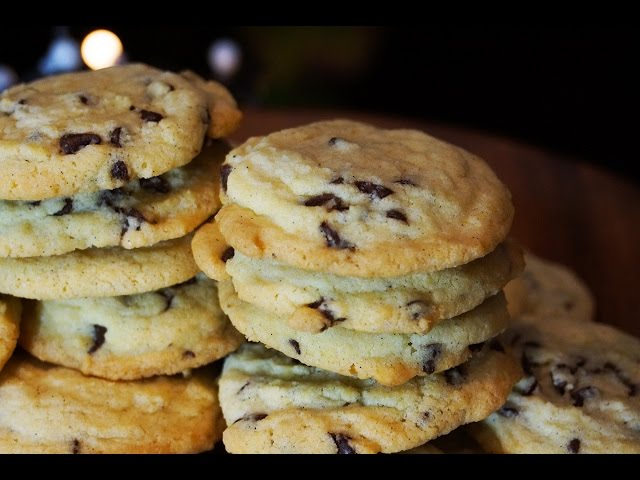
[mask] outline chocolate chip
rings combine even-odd
[[[301,353],[300,345],[299,344],[296,340],[292,339],[289,339],[288,341],[289,345],[293,348],[296,353],[296,354],[300,355]]]
[[[328,144],[330,146],[335,146],[338,142],[343,141],[345,140],[339,137],[333,137],[329,139]]]
[[[236,423],[240,421],[246,421],[257,422],[262,420],[268,416],[268,414],[262,413],[255,413],[251,414],[248,414],[237,420],[233,423]]]
[[[89,104],[89,100],[87,96],[81,94],[81,95],[78,96],[78,98],[82,104],[87,105]]]
[[[120,208],[116,206],[126,195],[123,189],[118,188],[119,189],[107,190],[100,193],[98,202],[98,206],[102,206],[105,205],[110,208],[115,210],[116,212],[120,213]]]
[[[32,201],[28,202],[27,201],[28,205],[35,207],[39,206],[41,203],[41,201],[37,200],[39,201]]]
[[[494,338],[490,341],[489,346],[490,349],[496,351],[504,353],[505,351],[504,347],[499,340],[498,340]]]
[[[334,210],[339,211],[344,211],[349,209],[349,206],[343,203],[342,199],[330,193],[324,193],[307,199],[304,203],[305,206],[311,207],[324,206],[329,212]]]
[[[569,453],[575,454],[579,453],[580,447],[581,447],[581,443],[579,439],[575,438],[571,440],[567,446],[567,449]]]
[[[133,111],[137,108],[133,105],[131,105],[129,108],[130,111]]]
[[[310,308],[315,309],[319,308],[323,303],[324,302],[324,298],[322,296],[320,299],[312,303],[305,305]]]
[[[587,386],[582,388],[575,390],[570,393],[570,397],[572,398],[574,406],[581,407],[584,405],[584,401],[594,397],[598,394],[599,390],[597,387]]]
[[[457,386],[464,383],[466,375],[465,374],[464,368],[461,364],[460,366],[454,367],[445,371],[444,374],[447,383],[453,386]]]
[[[372,199],[382,199],[394,193],[394,191],[382,185],[376,184],[371,182],[363,181],[356,181],[355,185],[360,192],[370,195]]]
[[[122,127],[116,127],[110,134],[110,144],[114,146],[119,148],[122,146],[121,143],[121,139]]]
[[[406,304],[412,319],[416,321],[426,317],[430,313],[432,312],[432,307],[425,302],[421,300],[414,300]]]
[[[54,216],[61,216],[66,215],[72,212],[73,210],[73,200],[70,198],[65,198],[64,201],[64,206],[58,211],[52,214]]]
[[[143,121],[148,122],[159,122],[164,118],[162,114],[155,112],[146,110],[142,109],[144,110],[140,110],[140,115]]]
[[[221,183],[223,191],[226,192],[227,190],[228,178],[233,168],[232,166],[227,164],[223,164],[221,167],[220,172]]]
[[[484,343],[485,342],[480,342],[482,343],[472,344],[468,346],[469,350],[473,353],[476,353],[483,349]]]
[[[125,162],[121,160],[118,160],[112,165],[110,173],[112,178],[119,180],[128,181],[130,177],[129,176],[128,168]]]
[[[350,445],[349,441],[352,438],[343,434],[337,433],[333,433],[329,432],[329,434],[333,440],[337,448],[337,454],[357,454],[356,450]]]
[[[74,454],[78,454],[80,453],[81,445],[80,441],[77,439],[73,439],[72,443],[71,444],[71,453]]]
[[[351,243],[341,238],[337,232],[333,228],[329,226],[327,222],[322,222],[319,228],[325,237],[327,246],[331,248],[342,249],[354,250],[355,246]]]
[[[333,326],[334,324],[342,322],[346,320],[344,317],[336,318],[335,314],[331,311],[325,299],[321,297],[320,299],[310,304],[305,305],[311,309],[316,309],[321,312],[324,317],[328,320],[330,326]]]
[[[401,211],[396,209],[391,209],[393,210],[388,210],[386,213],[386,217],[400,221],[408,225],[409,223],[407,218],[405,214]]]
[[[404,179],[399,179],[394,181],[394,183],[401,184],[401,185],[418,186],[417,184],[412,181],[408,179],[406,179],[402,178]]]
[[[125,223],[123,226],[123,234],[130,230],[134,229],[138,232],[140,230],[142,225],[146,220],[143,214],[138,210],[134,208],[131,208],[123,212],[125,216]]]
[[[62,153],[67,154],[74,154],[86,146],[96,144],[101,144],[102,141],[100,136],[92,133],[78,133],[76,134],[66,134],[61,137],[59,143]]]
[[[27,104],[27,100],[23,98],[17,101],[19,102],[16,102],[20,105],[24,105]]]
[[[422,366],[423,372],[427,374],[433,374],[436,369],[437,359],[440,355],[442,351],[442,343],[433,343],[422,347],[423,351],[424,351],[423,355]]]
[[[226,262],[234,257],[235,253],[235,251],[233,247],[229,247],[224,250],[224,251],[221,256],[221,260],[226,263]]]
[[[344,181],[343,177],[338,177],[329,182],[330,184],[334,184],[338,185],[339,184],[343,184],[344,182]]]
[[[519,410],[514,405],[510,403],[506,403],[499,409],[498,409],[496,413],[506,418],[513,418],[519,415]]]
[[[244,389],[248,387],[251,383],[252,382],[248,381],[237,391],[237,394],[240,394]]]
[[[171,192],[171,186],[168,181],[163,178],[159,176],[154,177],[146,178],[140,178],[139,181],[140,187],[147,191],[156,193],[161,194],[165,194]]]
[[[196,356],[196,355],[193,351],[189,350],[187,350],[183,353],[183,357],[186,358],[195,358]]]
[[[105,340],[105,335],[107,331],[106,327],[100,325],[94,324],[93,327],[93,342],[91,346],[86,353],[93,354],[104,344]]]
[[[516,387],[515,391],[521,395],[526,396],[531,396],[538,386],[538,381],[534,376],[530,376],[522,380],[523,385]]]

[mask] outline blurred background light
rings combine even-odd
[[[100,29],[89,33],[84,39],[81,46],[81,51],[82,59],[89,68],[95,70],[112,66],[116,64],[121,59],[123,52],[123,47],[122,43],[116,34],[108,30]]]
[[[15,71],[9,66],[0,64],[0,92],[13,85],[18,82],[18,77]]]
[[[213,42],[208,49],[207,56],[208,63],[213,73],[217,76],[224,80],[231,78],[239,69],[242,59],[242,53],[238,44],[234,41],[227,38],[223,38]]]
[[[47,51],[38,63],[38,69],[41,74],[48,75],[76,70],[80,68],[82,64],[81,62],[79,44],[71,36],[67,34],[65,30],[60,30],[51,43]]]

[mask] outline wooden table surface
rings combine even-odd
[[[638,277],[640,264],[640,186],[582,162],[550,151],[478,131],[404,118],[341,111],[313,110],[246,110],[242,126],[233,139],[241,142],[248,137],[319,120],[342,117],[366,121],[382,127],[405,128],[417,128],[462,147],[484,158],[512,192],[516,213],[512,234],[526,247],[538,255],[564,264],[572,268],[591,288],[596,298],[597,320],[613,324],[640,337],[640,297]]]

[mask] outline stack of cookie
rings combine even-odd
[[[191,232],[219,209],[218,172],[228,148],[220,139],[235,130],[241,116],[231,95],[221,86],[190,73],[174,74],[139,64],[52,77],[7,90],[0,98],[0,293],[34,300],[25,302],[19,344],[38,359],[61,366],[54,368],[19,354],[4,367],[0,381],[0,451],[198,451],[210,448],[220,435],[216,389],[211,378],[199,373],[189,379],[163,378],[123,383],[115,382],[178,373],[208,364],[234,350],[243,341],[218,306],[216,284],[199,273],[191,252]],[[8,330],[7,353],[14,347],[18,310],[14,298],[0,303],[0,332]]]
[[[203,226],[194,237],[193,249],[197,264],[208,276],[221,281],[219,291],[222,308],[242,334],[304,364],[300,365],[260,346],[247,346],[227,361],[221,382],[221,400],[228,425],[224,440],[229,451],[389,452],[413,448],[462,424],[483,418],[500,406],[519,374],[498,343],[490,341],[507,327],[509,316],[501,289],[523,269],[522,252],[507,237],[514,213],[509,192],[482,160],[463,150],[416,131],[379,129],[349,120],[321,122],[252,139],[228,154],[221,171],[223,205],[214,222]]]

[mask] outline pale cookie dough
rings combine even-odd
[[[128,250],[118,247],[82,250],[52,257],[0,258],[0,292],[20,297],[42,300],[52,300],[89,297],[104,297],[136,294],[155,290],[186,281],[196,275],[199,270],[193,259],[190,245],[192,237],[188,236],[181,238],[163,242],[150,247]]]
[[[19,299],[12,297],[0,294],[0,371],[10,358],[17,344],[21,319],[21,303]]]
[[[179,75],[140,64],[132,64],[93,71],[52,76],[8,89],[0,96],[0,198],[8,200],[39,200],[121,187],[132,179],[153,177],[190,162],[200,152],[206,132],[210,129],[212,115],[238,117],[235,108],[211,108],[215,103],[210,93],[197,87],[194,82]],[[238,122],[221,118],[214,122],[221,126],[215,130],[221,137],[231,133]]]
[[[504,405],[495,413],[471,430],[483,448],[491,452],[520,453],[640,453],[640,340],[607,325],[578,321],[559,316],[536,326],[532,323],[519,325],[508,332],[501,341],[511,345],[520,359],[526,376],[516,386]]]
[[[467,360],[480,344],[496,336],[506,328],[509,319],[503,294],[496,295],[472,311],[441,323],[426,334],[402,334],[361,332],[335,327],[320,333],[310,333],[292,329],[283,318],[278,317],[238,299],[230,282],[221,282],[219,286],[221,308],[226,312],[234,326],[251,341],[258,341],[306,364],[349,376],[365,379],[372,378],[382,384],[390,386],[400,385],[417,376],[429,375],[455,366]]]
[[[522,372],[507,354],[489,349],[477,354],[469,363],[442,373],[414,379],[403,385],[389,388],[368,380],[357,380],[307,366],[257,344],[247,344],[226,359],[220,382],[220,400],[227,427],[222,437],[227,451],[234,453],[393,453],[414,448],[463,424],[480,420],[500,406]]]
[[[271,259],[300,268],[342,275],[364,277],[392,277],[419,271],[435,271],[463,264],[487,254],[506,238],[511,226],[514,211],[509,192],[483,160],[459,148],[415,130],[383,130],[361,123],[345,120],[319,122],[251,139],[229,153],[222,170],[223,207],[217,217],[220,230],[230,245],[250,257]]]
[[[237,252],[226,261],[226,271],[230,276],[240,299],[278,315],[289,319],[289,325],[296,329],[313,332],[318,332],[337,325],[346,329],[371,332],[408,333],[426,333],[442,321],[470,311],[489,297],[497,294],[510,279],[520,274],[524,265],[520,248],[511,242],[506,242],[484,257],[461,266],[430,273],[415,273],[399,277],[369,279],[339,276],[289,267],[270,260],[256,260]]]
[[[526,266],[523,274],[509,283],[504,289],[511,315],[523,321],[530,320],[536,322],[548,319],[552,321],[558,316],[566,317],[579,321],[592,321],[594,316],[595,302],[592,294],[587,286],[577,275],[564,265],[543,259],[527,251],[525,257]]]
[[[14,356],[0,373],[0,453],[195,453],[209,450],[220,438],[224,427],[219,405],[217,388],[212,373],[206,369],[195,373],[190,378],[172,377],[160,377],[134,382],[115,382],[83,375],[75,370],[48,365],[19,353]]]
[[[85,374],[116,380],[129,380],[164,374],[174,374],[207,364],[225,356],[244,342],[244,337],[237,332],[219,306],[215,282],[201,274],[184,283],[153,292],[130,296],[59,301],[27,302],[19,341],[23,348],[41,360],[79,370]]]
[[[191,232],[220,208],[218,171],[228,148],[223,142],[211,142],[195,160],[183,167],[177,168],[158,177],[133,180],[122,188],[47,200],[40,202],[0,201],[0,257],[24,257],[57,255],[80,249],[119,246],[129,249],[153,245],[162,241],[181,237]]]

